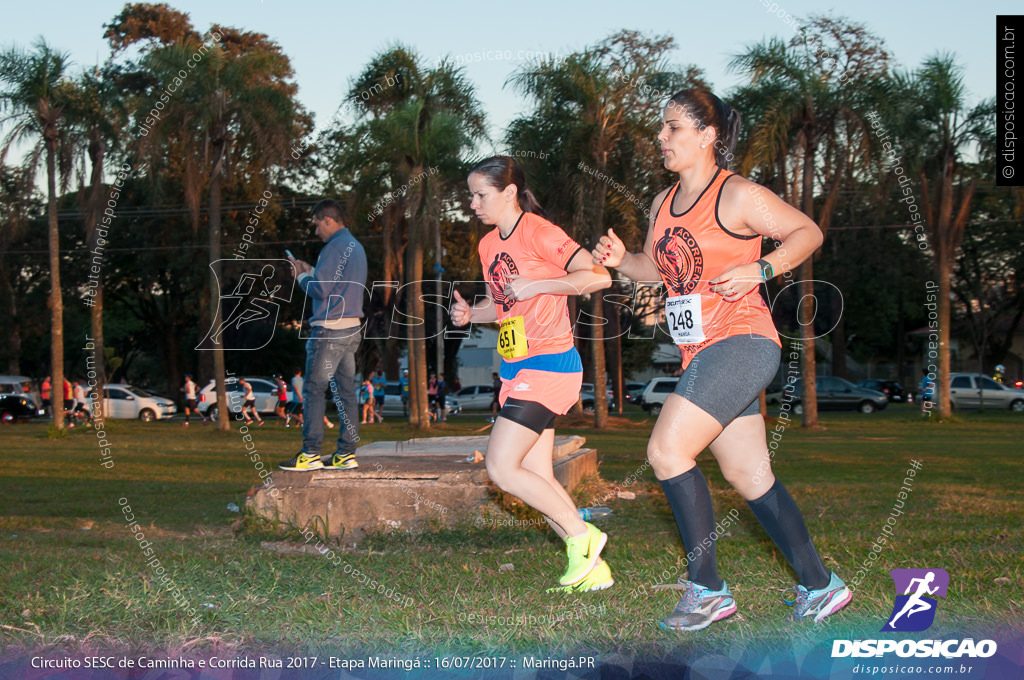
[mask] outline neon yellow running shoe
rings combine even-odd
[[[587,528],[587,533],[578,537],[566,537],[568,566],[566,571],[559,580],[560,585],[573,585],[583,580],[595,567],[600,558],[600,554],[607,541],[607,535],[599,529],[588,522],[584,522]]]
[[[360,467],[354,453],[341,453],[335,452],[329,461],[324,461],[322,466],[326,469],[348,470]]]
[[[559,586],[547,589],[546,593],[578,593],[604,590],[614,585],[614,580],[612,577],[610,567],[603,559],[599,559],[598,563],[592,571],[581,581],[573,585]]]
[[[311,455],[301,450],[298,454],[289,460],[279,464],[279,468],[283,470],[294,471],[310,471],[324,468],[319,455]]]

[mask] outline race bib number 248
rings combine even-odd
[[[669,297],[666,301],[666,320],[669,331],[675,343],[679,345],[694,344],[702,342],[706,339],[703,329],[701,298],[700,294],[685,295]]]

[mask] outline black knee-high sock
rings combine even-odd
[[[772,487],[761,497],[752,501],[748,501],[748,505],[774,542],[778,546],[797,574],[800,584],[809,589],[820,589],[829,584],[830,576],[814,546],[799,508],[784,486],[777,478]]]
[[[711,495],[705,478],[697,466],[673,478],[660,482],[673,512],[685,549],[695,557],[688,562],[689,580],[717,592],[723,587],[723,581],[718,577],[715,541],[710,539],[714,529],[714,516]]]

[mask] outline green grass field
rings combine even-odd
[[[707,451],[699,459],[712,489],[718,517],[739,516],[717,543],[721,571],[738,601],[738,614],[702,633],[667,634],[655,625],[675,605],[675,594],[651,589],[684,574],[683,553],[670,511],[649,467],[630,488],[637,500],[609,500],[615,514],[602,525],[611,537],[604,554],[618,583],[610,590],[579,596],[545,594],[565,565],[561,545],[546,527],[463,527],[431,534],[376,534],[355,550],[334,547],[340,558],[387,588],[411,598],[402,606],[316,554],[281,554],[261,547],[261,540],[295,540],[257,530],[235,531],[229,502],[243,506],[247,490],[258,481],[237,433],[222,434],[209,427],[180,428],[178,422],[114,423],[106,432],[113,454],[114,468],[104,469],[93,431],[78,429],[63,439],[49,439],[43,423],[0,429],[3,489],[0,500],[0,651],[11,654],[48,647],[70,650],[161,650],[167,654],[245,651],[381,653],[510,653],[629,652],[652,657],[810,645],[822,638],[876,636],[893,604],[892,567],[942,567],[951,574],[950,590],[928,635],[1020,635],[1024,632],[1022,548],[1022,468],[1024,417],[1009,413],[969,413],[948,424],[922,422],[912,406],[871,415],[823,414],[824,430],[810,433],[793,426],[785,432],[774,469],[800,505],[825,564],[849,580],[856,573],[890,514],[912,458],[923,461],[889,543],[865,575],[850,606],[822,626],[794,625],[780,597],[795,579],[740,497],[726,484]],[[561,429],[582,435],[599,451],[601,479],[619,485],[642,466],[652,421],[635,411],[611,430]],[[127,502],[159,560],[197,615],[193,620],[160,583],[122,518]],[[275,462],[297,451],[301,434],[272,420],[255,434],[261,452]],[[390,422],[362,429],[363,441],[417,437],[403,424]],[[432,434],[470,434],[486,425],[482,417],[455,418]]]

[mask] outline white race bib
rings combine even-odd
[[[702,320],[701,294],[689,294],[691,295],[675,296],[669,297],[666,301],[665,313],[669,332],[676,344],[681,345],[696,344],[705,341],[705,337]]]

